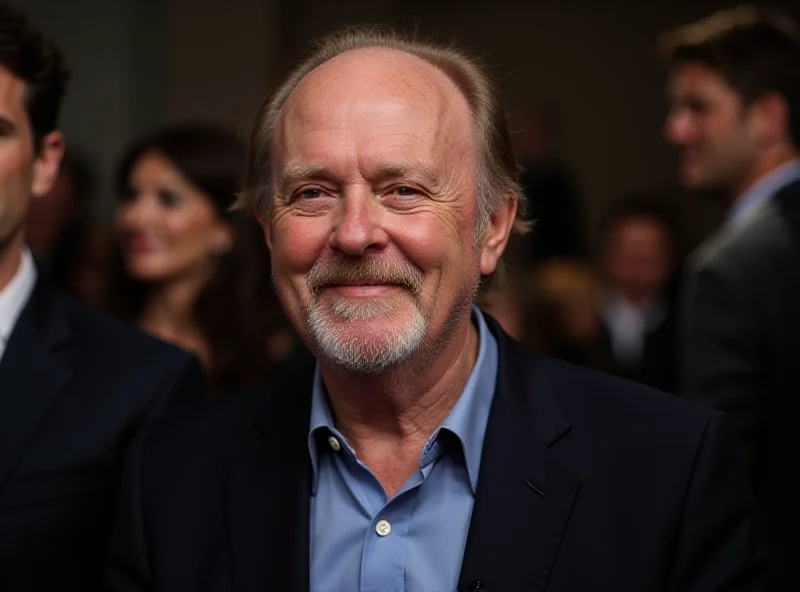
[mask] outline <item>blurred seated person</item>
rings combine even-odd
[[[606,371],[670,392],[674,392],[676,376],[676,344],[674,307],[676,288],[673,281],[678,257],[678,235],[676,214],[668,204],[646,198],[630,198],[613,207],[606,223],[602,260],[606,284],[602,314],[602,335],[600,344]]]
[[[601,281],[590,266],[580,261],[568,259],[553,259],[529,271],[520,286],[522,297],[525,328],[523,343],[533,350],[549,356],[587,367],[597,368],[601,365],[595,351],[600,329],[600,310],[602,299]]]
[[[66,151],[54,184],[48,193],[31,203],[26,229],[26,239],[41,271],[49,276],[58,287],[69,291],[69,276],[85,240],[92,230],[92,218],[96,183],[94,167],[86,155],[80,151],[72,149]]]
[[[52,189],[43,197],[32,202],[26,230],[28,243],[41,269],[55,285],[80,300],[98,309],[108,309],[110,261],[114,248],[113,237],[96,225],[93,219],[93,209],[95,202],[96,175],[92,163],[84,153],[73,149],[67,151]]]
[[[566,258],[585,259],[589,256],[581,210],[581,205],[575,182],[560,155],[560,126],[559,117],[555,110],[543,108],[528,109],[517,121],[517,130],[513,137],[521,168],[520,183],[527,198],[525,218],[534,222],[533,232],[516,237],[511,246],[513,258],[519,258],[526,264]]]
[[[244,163],[243,147],[232,133],[204,124],[186,124],[158,130],[135,143],[123,158],[117,176],[118,205],[115,220],[122,261],[117,266],[113,287],[115,305],[119,314],[147,332],[197,355],[204,367],[213,395],[224,394],[258,382],[286,357],[295,341],[270,286],[269,257],[261,228],[250,214],[229,211],[235,200]]]
[[[54,270],[54,280],[74,297],[97,309],[112,312],[110,300],[111,272],[116,245],[113,234],[106,230],[93,226],[78,236],[70,246],[70,253]]]

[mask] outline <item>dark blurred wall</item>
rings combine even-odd
[[[16,0],[63,45],[76,74],[64,115],[64,128],[72,140],[86,146],[99,160],[100,168],[107,174],[121,147],[140,130],[165,121],[189,117],[210,117],[243,129],[265,92],[311,37],[346,23],[384,22],[462,42],[492,66],[515,114],[536,103],[558,107],[563,127],[563,151],[584,195],[590,229],[595,235],[600,211],[615,197],[637,190],[670,191],[674,186],[674,158],[662,138],[665,71],[656,54],[656,38],[664,30],[734,3],[722,0],[617,0],[602,3],[591,0],[462,2],[418,0],[134,0]],[[720,212],[713,204],[695,200],[688,203],[695,241],[714,224]],[[791,8],[795,2],[779,1],[772,4]]]
[[[458,39],[493,67],[513,113],[519,113],[529,105],[554,105],[561,114],[564,156],[572,168],[583,195],[591,238],[596,240],[600,214],[612,200],[633,191],[674,192],[675,164],[673,153],[662,139],[662,127],[666,109],[664,98],[665,66],[659,61],[656,46],[658,36],[667,29],[701,17],[717,9],[740,4],[724,0],[612,0],[604,3],[594,0],[459,2],[420,0],[389,0],[348,2],[346,11],[325,0],[307,0],[287,3],[286,18],[294,34],[283,41],[288,57],[297,53],[307,38],[335,26],[365,20],[386,20],[407,29],[436,34],[440,40]],[[680,196],[690,215],[689,241],[696,242],[716,224],[722,209],[714,203]],[[792,10],[799,2],[778,0],[770,5]]]
[[[163,29],[157,9],[152,20],[145,18],[145,14],[156,1],[108,0],[11,0],[24,9],[40,28],[56,39],[66,56],[73,73],[69,91],[62,114],[62,127],[69,143],[81,146],[96,160],[105,187],[117,154],[128,139],[142,126],[159,117],[162,112],[164,77],[158,56],[163,50]]]
[[[74,73],[62,115],[62,126],[69,142],[84,148],[97,162],[104,199],[99,213],[107,217],[113,203],[108,194],[112,172],[121,151],[138,134],[169,121],[191,118],[213,119],[242,131],[266,92],[268,85],[275,79],[281,53],[276,44],[280,21],[274,1],[257,0],[11,0],[24,9],[35,22],[60,44]]]
[[[281,63],[280,37],[288,33],[281,24],[280,3],[271,0],[169,0],[161,2],[167,13],[166,67],[169,74],[167,102],[165,108],[166,118],[196,117],[213,118],[242,131],[267,93],[269,85],[277,78]]]

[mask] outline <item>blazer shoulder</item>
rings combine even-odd
[[[676,396],[637,382],[592,369],[578,366],[556,359],[542,357],[539,362],[549,377],[555,384],[558,391],[566,390],[583,398],[599,399],[605,404],[618,402],[626,407],[654,407],[661,410],[672,409],[679,413],[705,413],[706,408],[683,400]]]
[[[550,358],[536,356],[535,363],[530,366],[544,375],[570,424],[578,428],[586,428],[595,433],[608,431],[621,435],[625,433],[637,439],[663,438],[680,440],[690,433],[700,437],[708,424],[718,413],[704,406],[635,382]]]
[[[793,210],[797,209],[794,203],[789,206],[790,212],[785,205],[788,202],[800,202],[800,195],[793,195],[791,200],[785,198],[785,194],[780,194],[767,203],[753,218],[737,228],[722,228],[702,245],[692,257],[690,269],[697,273],[707,269],[726,277],[745,277],[749,279],[763,275],[768,277],[780,272],[780,267],[790,262],[794,251],[793,238],[800,229],[800,219]]]
[[[525,423],[540,425],[555,418],[577,428],[586,427],[593,433],[633,430],[644,437],[661,431],[679,436],[689,428],[701,431],[716,413],[706,407],[636,382],[532,352],[506,334],[493,320],[491,325],[498,340],[500,360],[498,383],[498,393]]]

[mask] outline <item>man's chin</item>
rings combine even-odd
[[[681,185],[690,190],[702,190],[705,184],[705,179],[701,172],[692,167],[693,168],[683,168],[680,172],[679,178]]]
[[[414,303],[410,301],[409,295],[405,291],[381,297],[350,297],[326,292],[317,304],[319,314],[331,322],[340,322],[353,323],[371,321],[378,319],[382,320],[399,315],[404,315],[405,309],[413,307]]]
[[[372,374],[382,372],[409,359],[423,342],[427,329],[427,323],[419,311],[411,303],[408,311],[403,310],[405,306],[392,303],[390,309],[373,307],[371,299],[354,303],[347,302],[339,307],[320,306],[313,310],[309,318],[309,332],[317,352],[331,363],[352,372]]]
[[[424,325],[420,327],[402,327],[397,323],[390,323],[365,320],[360,322],[321,327],[317,327],[317,331],[312,331],[317,353],[331,364],[347,371],[360,374],[377,374],[398,366],[408,361],[420,347],[424,334]]]

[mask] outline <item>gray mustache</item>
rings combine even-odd
[[[337,259],[326,263],[317,262],[308,273],[307,282],[310,291],[316,296],[325,288],[332,285],[347,283],[354,283],[375,284],[388,283],[400,285],[409,289],[415,297],[421,293],[422,279],[422,273],[419,269],[408,263],[397,263],[374,260],[355,260]]]

